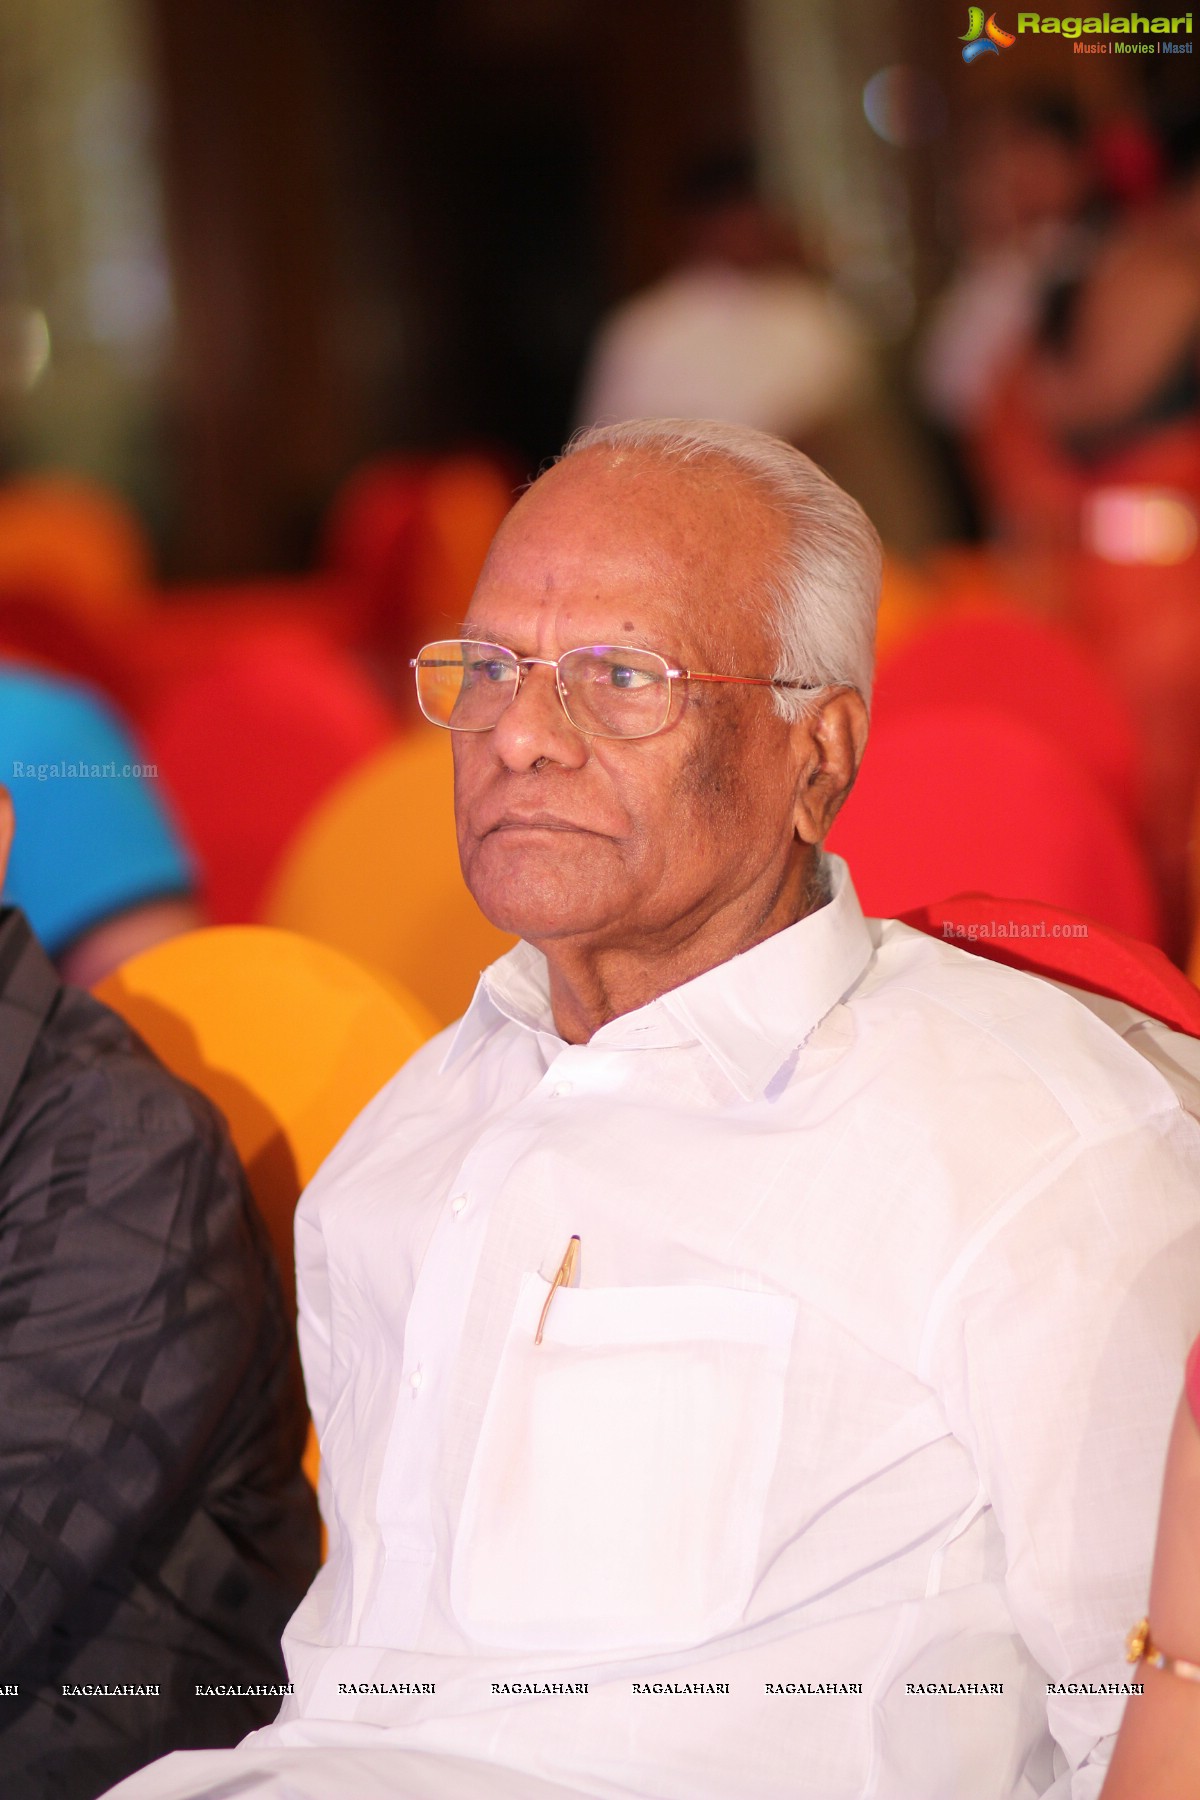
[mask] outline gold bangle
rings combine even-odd
[[[1148,1616],[1131,1629],[1126,1638],[1126,1654],[1128,1663],[1144,1661],[1150,1666],[1192,1682],[1200,1683],[1200,1664],[1165,1654],[1153,1643]]]

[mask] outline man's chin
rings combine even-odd
[[[604,903],[605,883],[598,879],[604,858],[595,853],[604,840],[576,838],[569,854],[541,853],[536,849],[483,842],[465,870],[467,884],[482,913],[500,930],[535,943],[567,937],[586,935],[603,928],[612,912]]]

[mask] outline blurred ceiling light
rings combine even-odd
[[[47,319],[41,310],[22,303],[0,301],[0,394],[11,396],[29,393],[45,373],[51,359],[51,339]]]
[[[865,84],[862,99],[863,111],[873,131],[888,144],[903,148],[930,141],[944,133],[947,120],[947,104],[942,88],[930,73],[916,66],[899,64],[879,69]]]
[[[1136,487],[1111,487],[1100,489],[1088,497],[1084,508],[1082,530],[1084,549],[1112,563],[1166,566],[1181,563],[1193,553],[1200,535],[1195,506],[1187,495],[1173,490]]]

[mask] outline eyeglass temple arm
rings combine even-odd
[[[671,676],[692,680],[727,683],[729,682],[748,685],[769,685],[775,687],[815,691],[821,684],[813,684],[787,679],[714,674],[685,670],[669,670]]]

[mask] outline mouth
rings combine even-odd
[[[571,832],[595,835],[590,829],[576,822],[546,813],[534,813],[526,815],[506,815],[488,827],[481,835],[485,837],[504,832]]]

